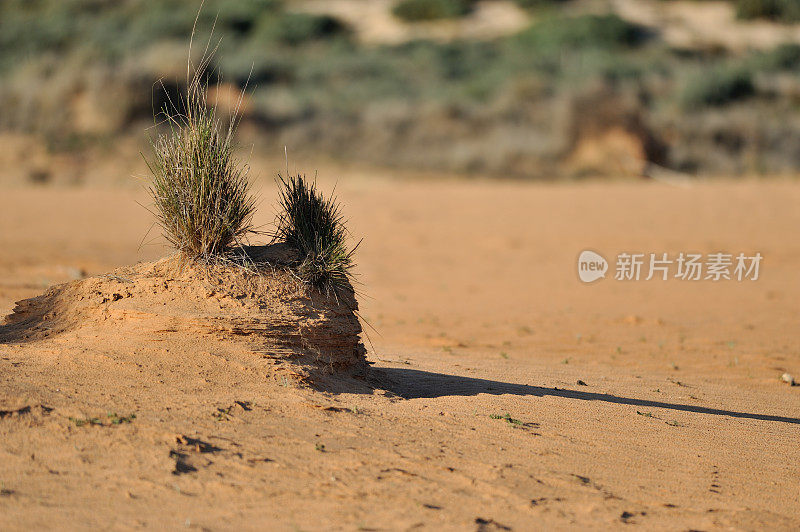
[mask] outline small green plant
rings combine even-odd
[[[102,425],[102,421],[98,418],[79,418],[69,417],[69,420],[74,423],[77,427],[81,427],[87,425],[93,426],[98,425]]]
[[[233,406],[228,406],[230,407],[224,408],[218,407],[212,416],[216,421],[220,422],[225,421],[229,421],[232,417],[232,412]]]
[[[512,418],[510,414],[508,413],[503,415],[495,414],[491,414],[490,419],[503,420],[510,424],[515,425],[524,425],[524,423],[518,419]]]
[[[474,0],[402,0],[395,5],[392,11],[394,15],[403,20],[411,22],[461,17],[469,13],[473,9]]]
[[[348,287],[352,278],[354,248],[350,249],[347,242],[348,234],[340,205],[333,195],[325,197],[317,190],[315,181],[309,181],[305,176],[297,175],[284,177],[279,174],[279,213],[277,218],[275,238],[289,245],[299,251],[300,258],[295,270],[297,275],[303,282],[323,290],[330,295]]]
[[[240,165],[234,156],[233,138],[239,119],[238,113],[233,113],[226,128],[216,116],[216,109],[205,104],[208,80],[204,73],[210,58],[205,56],[188,83],[184,110],[166,107],[160,112],[170,131],[152,142],[152,157],[146,161],[152,175],[149,191],[154,203],[156,217],[168,242],[185,255],[194,259],[210,260],[224,254],[228,246],[239,241],[252,230],[252,218],[255,208],[255,198],[251,195],[246,166]]]
[[[126,416],[120,416],[116,413],[109,412],[106,417],[108,422],[105,424],[103,419],[97,417],[89,418],[81,418],[69,417],[69,420],[74,423],[77,427],[88,426],[106,426],[132,423],[136,416],[135,412]]]
[[[108,412],[107,416],[112,424],[117,425],[124,424],[128,424],[132,422],[136,417],[135,412],[127,416],[120,416],[116,413]]]

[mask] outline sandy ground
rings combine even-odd
[[[800,389],[778,381],[784,371],[800,377],[800,240],[800,182],[715,182],[684,189],[646,182],[531,185],[518,183],[393,181],[355,172],[337,184],[355,235],[365,238],[358,252],[362,311],[370,325],[371,386],[314,391],[272,378],[269,369],[243,351],[207,346],[198,338],[179,338],[182,349],[138,351],[160,339],[154,330],[90,340],[70,334],[44,342],[0,345],[0,530],[161,528],[317,530],[510,530],[638,527],[671,530],[800,528]],[[0,192],[0,314],[11,312],[14,301],[40,293],[47,285],[165,254],[157,242],[138,247],[151,223],[136,189],[6,188]],[[594,249],[611,260],[620,252],[760,252],[764,257],[758,282],[602,281],[587,286],[577,279],[576,258],[583,249]],[[273,189],[265,183],[259,221],[271,221]]]

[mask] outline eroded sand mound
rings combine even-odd
[[[113,342],[117,338],[137,339],[136,345],[144,349],[155,346],[166,349],[169,343],[179,348],[194,345],[207,345],[220,342],[241,344],[262,358],[294,362],[309,369],[345,370],[358,374],[366,369],[365,350],[360,340],[361,326],[356,316],[357,302],[351,289],[330,297],[301,284],[283,267],[292,257],[292,251],[280,245],[248,249],[250,256],[259,261],[259,273],[235,266],[201,266],[170,257],[154,263],[142,263],[103,275],[74,281],[53,287],[42,295],[19,302],[0,328],[0,343],[25,343],[50,339],[56,341],[63,336]]]

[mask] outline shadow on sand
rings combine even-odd
[[[659,408],[696,413],[766,421],[800,424],[800,418],[779,416],[733,411],[696,406],[622,397],[608,394],[526,385],[436,373],[404,368],[375,368],[373,371],[386,389],[406,399],[421,398],[434,398],[448,396],[468,396],[480,394],[500,395],[505,394],[524,396],[550,396],[583,401],[600,401],[610,403],[653,408]]]

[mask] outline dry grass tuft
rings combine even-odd
[[[223,255],[230,245],[240,243],[243,237],[253,229],[252,221],[256,200],[250,192],[246,165],[239,164],[234,155],[235,148],[233,139],[239,120],[238,108],[225,128],[216,115],[216,108],[206,105],[207,78],[204,74],[210,57],[205,57],[188,81],[184,111],[177,110],[174,105],[162,110],[163,120],[169,127],[169,132],[152,141],[152,157],[146,160],[151,173],[150,193],[154,202],[154,213],[166,239],[179,251],[193,259],[210,260]]]

